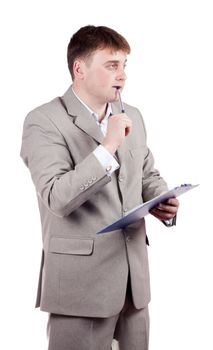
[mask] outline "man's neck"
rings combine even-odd
[[[98,120],[100,123],[105,116],[107,107],[107,104],[101,104],[96,101],[96,100],[91,98],[91,96],[89,96],[82,90],[77,87],[76,87],[73,83],[72,88],[74,92],[80,100],[92,110],[98,117]]]

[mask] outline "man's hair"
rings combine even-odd
[[[114,51],[123,51],[129,54],[130,52],[130,47],[126,39],[114,30],[105,26],[97,26],[89,25],[81,28],[72,36],[68,45],[67,54],[68,67],[73,80],[74,78],[73,65],[75,60],[78,58],[88,58],[92,53],[98,49],[103,49],[108,48]]]

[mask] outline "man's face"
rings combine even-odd
[[[84,65],[84,74],[83,85],[86,92],[94,99],[99,103],[103,103],[112,102],[118,99],[117,89],[118,87],[122,89],[124,86],[126,78],[125,69],[127,58],[127,54],[122,51],[113,51],[108,48],[100,50],[100,49],[95,51],[90,58],[86,59]]]

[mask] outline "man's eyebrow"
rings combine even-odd
[[[105,62],[105,64],[112,63],[119,63],[122,61],[118,60],[109,60]],[[124,64],[127,62],[127,59],[125,59]]]

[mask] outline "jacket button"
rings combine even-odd
[[[112,168],[112,166],[110,165],[106,167],[106,172],[110,172],[110,171]]]
[[[118,179],[121,183],[124,179],[124,176],[122,175],[121,174],[118,178]]]

